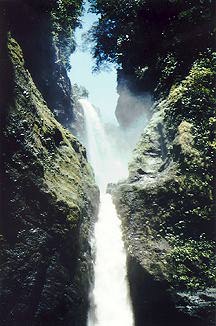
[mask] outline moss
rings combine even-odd
[[[216,280],[216,274],[214,254],[215,243],[212,241],[208,241],[204,239],[203,234],[200,238],[199,242],[192,239],[185,241],[180,240],[174,236],[170,238],[170,243],[172,243],[172,249],[166,257],[168,263],[170,267],[170,271],[169,271],[172,282],[173,287],[178,288],[185,289],[189,289],[193,291],[203,289],[207,287],[214,287]]]
[[[12,58],[13,58],[13,62],[16,62],[16,66],[18,66],[18,65],[23,67],[24,65],[24,59],[21,48],[19,46],[17,42],[12,38],[10,33],[8,33],[9,39],[10,37],[10,42],[8,44],[8,49]]]
[[[98,190],[94,182],[92,170],[87,162],[84,148],[70,132],[63,128],[61,124],[57,122],[34,83],[30,74],[25,67],[21,49],[14,39],[8,38],[8,50],[13,70],[13,100],[8,108],[6,122],[4,126],[2,141],[3,173],[3,206],[1,219],[2,249],[3,264],[1,272],[1,317],[4,325],[12,325],[15,319],[17,324],[24,324],[41,325],[49,315],[48,324],[52,325],[61,323],[68,324],[68,320],[75,320],[80,325],[86,325],[89,283],[91,278],[92,260],[89,243],[88,243],[97,209],[98,197]]]
[[[83,199],[83,173],[80,172],[82,169],[89,183],[93,175],[89,174],[90,170],[86,161],[84,165],[85,158],[82,157],[82,145],[54,119],[54,117],[47,107],[43,99],[37,90],[28,72],[24,72],[24,63],[21,50],[15,40],[10,39],[9,48],[14,67],[16,67],[15,72],[17,95],[16,108],[11,108],[13,111],[10,117],[10,126],[11,132],[17,139],[24,135],[23,141],[26,151],[33,151],[36,161],[44,167],[44,188],[47,188],[58,201],[61,200],[66,202],[68,206],[72,208],[71,213],[74,209],[77,217],[77,209],[75,209],[77,201],[80,206]],[[28,129],[24,128],[27,122]],[[69,220],[73,220],[71,216]],[[30,93],[30,99],[28,96]]]
[[[168,135],[172,140],[175,135],[178,126],[183,119],[188,121],[194,124],[194,131],[196,132],[196,136],[201,133],[208,132],[209,123],[209,119],[215,116],[216,102],[215,95],[216,67],[216,53],[207,53],[194,63],[193,67],[192,67],[188,76],[177,86],[173,86],[168,97],[167,107],[165,119],[168,132]],[[202,137],[198,137],[203,141],[206,141]]]
[[[214,53],[208,53],[202,55],[194,64],[189,73],[182,81],[177,84],[173,85],[167,98],[156,105],[155,111],[134,152],[134,156],[130,165],[130,177],[115,190],[116,202],[119,213],[122,217],[126,242],[132,256],[136,257],[144,269],[155,278],[166,279],[175,291],[197,291],[214,285],[214,244],[215,181],[214,177],[215,111],[216,105],[215,96],[216,58]]]

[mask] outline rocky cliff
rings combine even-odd
[[[215,186],[216,182],[215,173],[215,87],[216,68],[215,53],[207,53],[196,60],[187,76],[178,83],[174,84],[167,97],[162,98],[155,104],[153,115],[140,140],[135,149],[132,161],[129,166],[129,178],[118,185],[114,192],[114,199],[120,216],[123,222],[123,234],[128,253],[128,272],[136,325],[141,326],[145,325],[149,326],[162,325],[214,325],[215,281],[214,246]]]
[[[1,75],[1,89],[5,91],[1,95],[1,121],[2,125],[1,146],[1,177],[2,181],[1,192],[1,262],[0,279],[1,325],[9,326],[16,325],[70,325],[85,326],[87,317],[89,285],[92,273],[92,258],[89,240],[97,210],[98,196],[98,190],[94,183],[92,171],[86,159],[86,153],[83,147],[70,132],[63,128],[55,118],[49,107],[50,103],[42,95],[36,81],[32,77],[36,71],[36,66],[32,75],[28,71],[29,63],[16,40],[9,34],[4,33],[1,39],[1,69],[5,73]],[[38,79],[41,72],[37,71]]]
[[[123,71],[118,70],[117,87],[117,91],[119,95],[115,112],[115,114],[120,126],[122,130],[127,130],[131,128],[137,127],[139,124],[143,126],[147,120],[151,117],[152,112],[151,111],[153,97],[152,99],[152,94],[149,90],[145,91],[137,85],[135,77],[130,75],[124,74]]]
[[[50,109],[54,114],[56,119],[69,129],[71,123],[75,121],[74,104],[72,96],[72,88],[71,83],[67,74],[67,69],[69,65],[69,54],[74,51],[73,28],[77,27],[78,15],[79,17],[82,0],[62,2],[45,0],[45,1],[37,0],[33,2],[29,0],[18,0],[16,1],[2,1],[0,5],[1,25],[1,31],[6,27],[10,31],[21,46],[25,59],[25,66],[30,72],[36,86],[42,94]]]

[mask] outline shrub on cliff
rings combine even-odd
[[[55,43],[59,50],[60,58],[67,69],[70,69],[69,58],[75,47],[75,43],[73,33],[75,28],[80,25],[79,17],[81,16],[83,8],[82,4],[82,0],[18,0],[14,1],[2,1],[0,5],[2,19],[6,20],[6,23],[13,29],[27,28],[31,29],[32,24],[34,26],[38,25],[38,29],[42,25],[43,33],[51,32]]]
[[[75,43],[73,34],[76,27],[80,25],[79,17],[80,17],[83,9],[82,4],[83,0],[62,0],[64,1],[57,0],[55,4],[51,10],[52,17],[54,30],[53,31],[55,40],[58,47],[60,51],[61,58],[63,61],[67,69],[70,69],[69,59],[71,54],[75,49]]]

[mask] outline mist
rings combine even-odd
[[[131,159],[133,151],[141,136],[152,115],[153,107],[153,100],[151,94],[146,92],[138,95],[134,93],[126,87],[124,87],[119,96],[115,113],[116,117],[118,121],[118,125],[111,123],[105,123],[104,126],[112,148],[116,153],[116,155],[122,163],[127,168],[128,164]],[[103,118],[103,111],[101,114]]]
[[[86,146],[88,159],[95,173],[95,179],[100,191],[100,205],[98,219],[95,225],[93,236],[91,240],[92,250],[95,254],[94,269],[94,281],[89,295],[90,303],[90,308],[88,314],[88,326],[111,326],[115,325],[124,326],[134,326],[134,320],[129,288],[127,277],[126,256],[122,234],[121,220],[119,218],[110,193],[112,189],[112,185],[128,177],[128,164],[133,149],[148,121],[152,104],[151,96],[147,94],[136,96],[128,90],[124,89],[119,98],[117,109],[127,108],[129,110],[124,110],[125,114],[118,115],[118,126],[111,123],[104,123],[102,117],[103,115],[100,109],[95,107],[86,99],[80,99],[79,103],[83,111],[84,128],[81,141]],[[128,118],[133,116],[133,120]]]

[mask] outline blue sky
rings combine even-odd
[[[117,101],[118,96],[116,90],[116,72],[114,68],[110,71],[102,71],[98,73],[92,73],[94,63],[89,49],[84,52],[82,51],[83,45],[82,34],[86,32],[97,19],[97,15],[87,12],[88,6],[87,4],[85,7],[85,12],[82,18],[82,29],[78,28],[76,29],[75,36],[77,47],[75,51],[71,57],[71,69],[69,73],[72,84],[76,83],[85,87],[89,92],[89,99],[92,104],[100,109],[102,118],[106,122],[111,122],[116,123],[116,119],[114,113]]]

